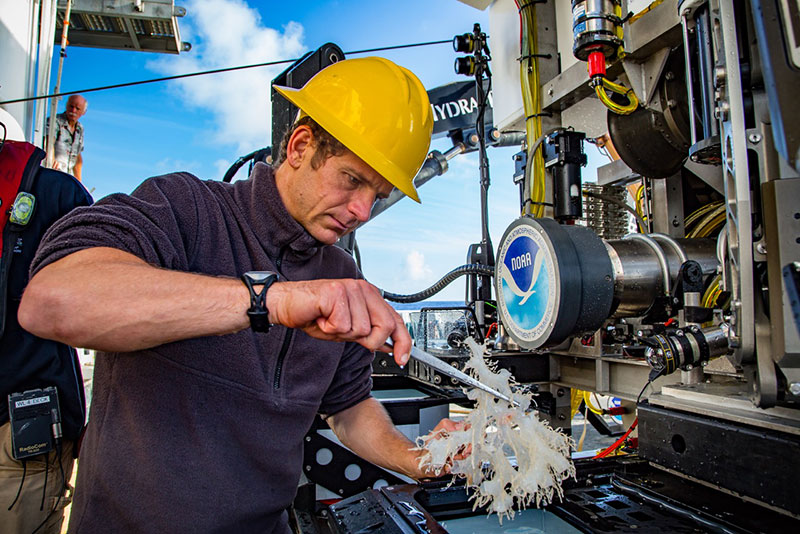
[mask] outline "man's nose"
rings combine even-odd
[[[372,191],[360,191],[354,196],[349,205],[349,209],[360,223],[366,222],[369,218],[376,196]]]

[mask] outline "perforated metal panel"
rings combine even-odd
[[[133,1],[113,0],[73,0],[68,37],[69,45],[102,48],[133,50],[176,54],[190,49],[192,45],[181,41],[177,18],[186,15],[186,9],[175,5],[173,0],[137,0]],[[59,2],[56,24],[55,41],[60,44],[66,9],[66,2]]]

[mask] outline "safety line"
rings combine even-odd
[[[63,96],[80,93],[86,93],[152,83],[232,71],[291,63],[296,61],[301,58],[290,59],[231,67],[210,70],[164,77],[117,84],[38,96],[15,99],[12,100],[0,101],[0,105],[18,103]],[[402,49],[448,43],[452,43],[452,39],[375,48],[346,52],[344,53],[352,55],[381,51]]]

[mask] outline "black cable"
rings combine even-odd
[[[42,528],[58,509],[62,496],[67,492],[67,486],[65,474],[62,461],[62,450],[60,445],[57,445],[57,454],[61,476],[62,476],[62,488],[58,495],[57,499],[53,508],[32,533],[35,534]],[[46,479],[45,481],[45,491],[46,489]]]
[[[494,276],[494,269],[488,266],[477,264],[468,264],[456,268],[449,272],[433,285],[423,291],[409,295],[401,295],[383,291],[383,297],[387,300],[400,303],[410,303],[419,302],[428,298],[439,292],[455,280],[461,276],[472,274],[487,276]]]
[[[21,460],[23,467],[23,472],[18,491],[13,501],[9,507],[8,506],[8,511],[10,511],[19,498],[24,482],[26,476],[27,466],[27,461],[24,459]]]
[[[231,181],[233,177],[244,164],[251,160],[255,158],[260,157],[261,153],[270,151],[270,147],[258,149],[248,154],[237,159],[229,168],[226,172],[224,176],[222,181],[227,183]]]
[[[49,453],[45,457],[45,474],[44,485],[42,494],[42,498],[40,506],[40,511],[44,511],[44,504],[49,471]]]
[[[637,397],[637,406],[640,402],[640,400],[642,396],[647,388],[649,386],[652,384],[652,380],[648,380]]]
[[[4,146],[7,136],[7,129],[4,123],[0,122],[0,126],[2,126],[3,132],[2,140],[0,142],[0,152],[1,152]]]
[[[357,266],[359,270],[362,270],[362,263],[360,250],[357,241],[354,240],[353,254],[356,261]]]
[[[4,101],[0,101],[0,104],[10,104],[64,96],[79,93],[86,93],[158,82],[233,71],[291,63],[298,61],[298,58],[238,66],[163,77],[132,82],[128,82],[93,88],[74,90],[46,95],[22,98]],[[392,50],[448,43],[452,45],[452,39],[444,40],[434,41],[391,46],[368,49],[347,52],[344,54],[359,54],[380,51]]]

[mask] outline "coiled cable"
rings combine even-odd
[[[384,298],[389,301],[401,303],[410,303],[419,302],[428,298],[438,293],[448,285],[461,276],[468,275],[494,276],[494,268],[489,266],[478,264],[467,264],[456,268],[449,272],[433,285],[426,289],[417,293],[408,295],[403,295],[382,291]]]

